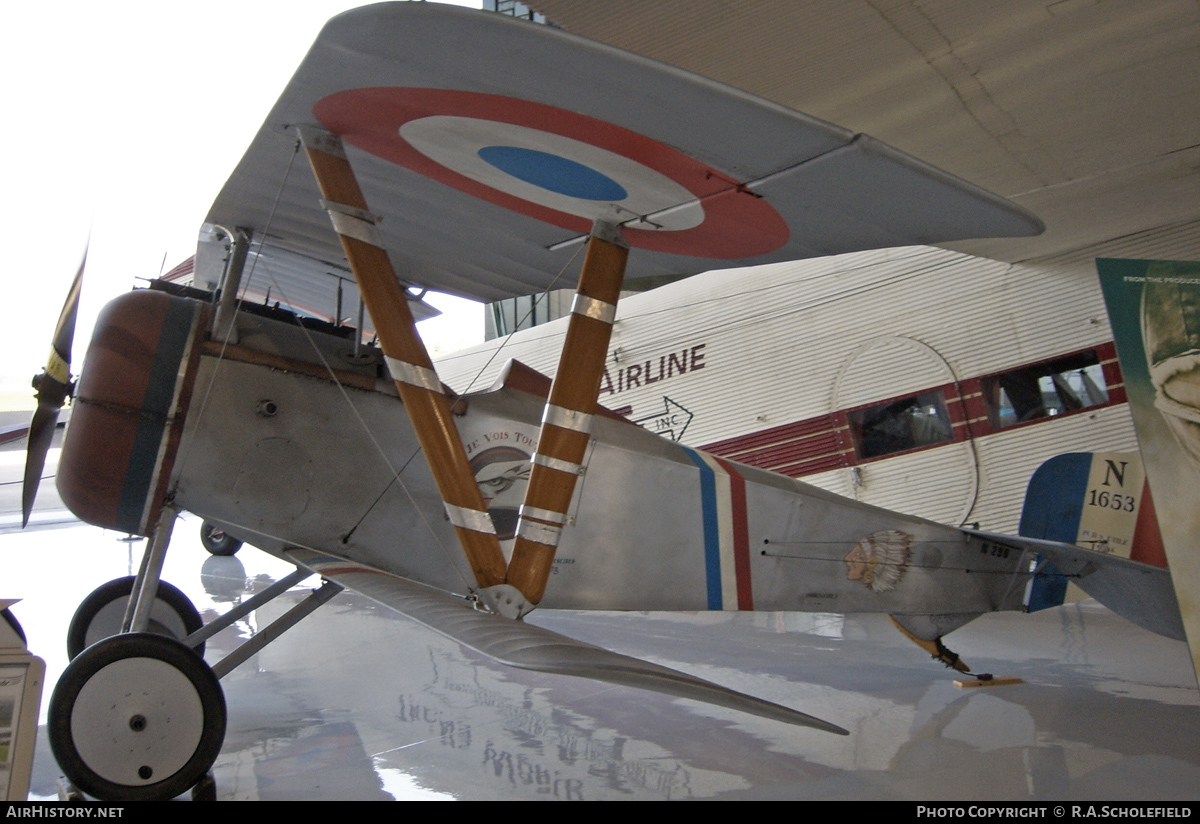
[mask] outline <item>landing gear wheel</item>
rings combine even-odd
[[[91,796],[110,801],[166,800],[177,796],[203,780],[219,754],[226,728],[226,705],[217,677],[201,658],[175,640],[146,632],[108,638],[88,648],[68,665],[54,691],[49,704],[48,732],[51,748],[60,768],[73,784]]]
[[[67,640],[68,658],[73,659],[91,645],[103,639],[119,634],[135,580],[132,576],[111,581],[94,590],[79,606],[69,625]],[[170,584],[160,580],[147,632],[180,640],[203,627],[203,620],[186,595]],[[196,648],[196,653],[203,657],[204,647],[203,643]]]
[[[19,622],[9,609],[0,610],[0,619],[6,621],[23,643],[27,643],[27,639],[23,629]]]
[[[201,542],[209,553],[216,556],[233,556],[241,547],[244,543],[206,521],[202,523],[200,532]]]

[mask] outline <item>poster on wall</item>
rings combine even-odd
[[[23,693],[26,680],[27,667],[19,664],[0,664],[0,798],[10,800],[10,784],[17,753],[15,743]]]
[[[1148,483],[1153,495],[1166,554],[1196,671],[1200,675],[1200,262],[1098,259],[1097,265]]]

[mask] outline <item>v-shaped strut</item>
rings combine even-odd
[[[514,618],[528,613],[542,598],[577,481],[584,464],[629,249],[616,226],[598,221],[591,235],[559,363],[542,419],[539,441],[518,526],[511,564],[507,566],[450,410],[450,404],[419,335],[405,295],[378,234],[376,216],[370,213],[339,138],[321,130],[301,128],[301,137],[329,213],[377,333],[387,363],[478,584],[482,601],[496,611]]]

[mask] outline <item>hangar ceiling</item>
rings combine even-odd
[[[1058,2],[967,0],[840,0],[836,3],[792,0],[536,0],[530,3],[561,28],[672,64],[882,140],[1031,209],[1048,225],[1041,238],[977,241],[947,244],[952,248],[1009,262],[1081,248],[1143,230],[1200,219],[1200,5],[1194,0],[1062,0]]]

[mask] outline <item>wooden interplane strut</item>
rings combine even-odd
[[[578,478],[583,469],[629,249],[616,226],[598,221],[590,238],[560,358],[542,420],[539,440],[520,517],[511,561],[506,582],[520,591],[532,605],[541,601]]]
[[[325,131],[301,128],[301,138],[328,211],[377,332],[385,358],[473,572],[486,604],[514,618],[529,611],[543,596],[577,480],[583,469],[629,249],[616,226],[598,221],[590,237],[560,361],[545,409],[525,500],[521,510],[511,564],[507,567],[491,520],[471,469],[444,390],[418,332],[406,298],[377,232],[377,217],[370,213],[339,138]]]
[[[389,368],[443,500],[479,586],[485,589],[505,582],[505,560],[491,520],[473,474],[455,424],[448,399],[417,329],[405,295],[378,235],[375,216],[370,213],[339,138],[325,131],[301,128],[301,138],[328,211],[377,334]]]

